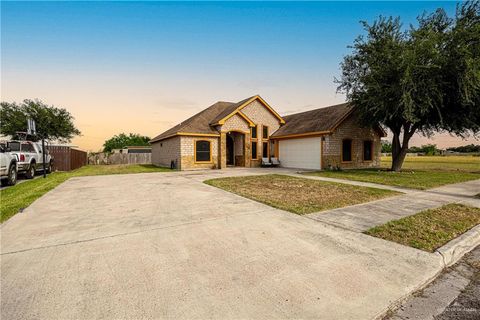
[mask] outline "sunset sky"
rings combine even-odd
[[[259,94],[281,114],[289,114],[344,102],[346,97],[336,93],[336,86],[333,81],[340,73],[339,64],[356,36],[362,33],[359,20],[372,21],[380,15],[401,17],[406,26],[425,10],[430,11],[442,6],[452,16],[455,9],[455,2],[387,2],[253,3],[213,2],[209,3],[121,2],[35,2],[1,2],[1,101],[20,101],[27,98],[37,98],[46,103],[67,108],[73,115],[82,135],[72,140],[73,144],[87,150],[99,150],[106,139],[117,133],[138,133],[152,137],[219,100],[238,101],[246,97]],[[465,141],[442,134],[432,141],[441,147],[480,142],[472,139]],[[415,136],[411,145],[419,145],[430,141]]]

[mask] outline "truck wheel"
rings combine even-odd
[[[46,169],[46,173],[50,174],[51,173],[53,168],[53,164],[52,161],[50,161],[47,166]]]
[[[9,169],[8,176],[7,184],[11,186],[15,185],[17,181],[17,171],[16,166],[15,164],[11,164]]]
[[[16,184],[17,180],[17,171],[16,166],[15,164],[11,164],[8,171],[7,177],[1,180],[1,186],[12,186]]]
[[[36,168],[35,167],[35,163],[33,163],[35,162],[31,163],[27,171],[26,172],[26,178],[29,179],[33,179],[35,175]]]

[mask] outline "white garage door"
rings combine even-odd
[[[283,167],[292,168],[315,169],[319,170],[321,163],[321,137],[313,137],[311,138],[307,138],[283,140],[279,140],[279,159]]]

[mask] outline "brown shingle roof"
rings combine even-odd
[[[288,135],[331,131],[354,109],[347,103],[332,106],[294,114],[283,117],[286,123],[275,132],[271,137],[279,137]],[[221,120],[229,115],[246,102],[256,96],[253,96],[236,103],[230,102],[218,102],[204,110],[196,114],[152,139],[150,142],[156,142],[171,137],[179,133],[216,134],[220,133],[212,125],[216,124]]]
[[[230,105],[235,105],[235,103],[219,101],[207,108],[196,114],[179,124],[173,127],[152,139],[150,143],[162,140],[175,135],[180,132],[184,132],[206,134],[218,134],[218,131],[214,128],[210,126],[211,121],[216,118],[218,114],[222,113],[226,109],[230,109]]]
[[[349,103],[345,103],[337,105],[322,108],[285,116],[283,118],[286,123],[275,132],[271,137],[279,137],[288,135],[309,133],[318,132],[332,131],[340,121],[342,121],[348,115],[349,115],[353,108]]]
[[[243,104],[256,96],[252,96],[252,97],[247,98],[236,103],[232,103],[232,104],[228,106],[213,119],[210,123],[211,125],[216,124],[221,120],[229,115],[233,112],[239,107]]]
[[[206,109],[196,114],[179,124],[173,127],[152,139],[150,143],[166,139],[181,132],[203,134],[218,134],[218,131],[211,125],[217,124],[222,119],[234,112],[238,107],[256,96],[252,96],[236,103],[219,101]]]

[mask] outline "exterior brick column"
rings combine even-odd
[[[218,165],[220,169],[226,168],[227,167],[226,150],[226,134],[225,132],[221,132],[220,135],[219,152],[219,156]]]
[[[244,136],[244,140],[245,146],[244,145],[245,155],[245,167],[251,167],[251,137],[250,133],[246,133]]]

